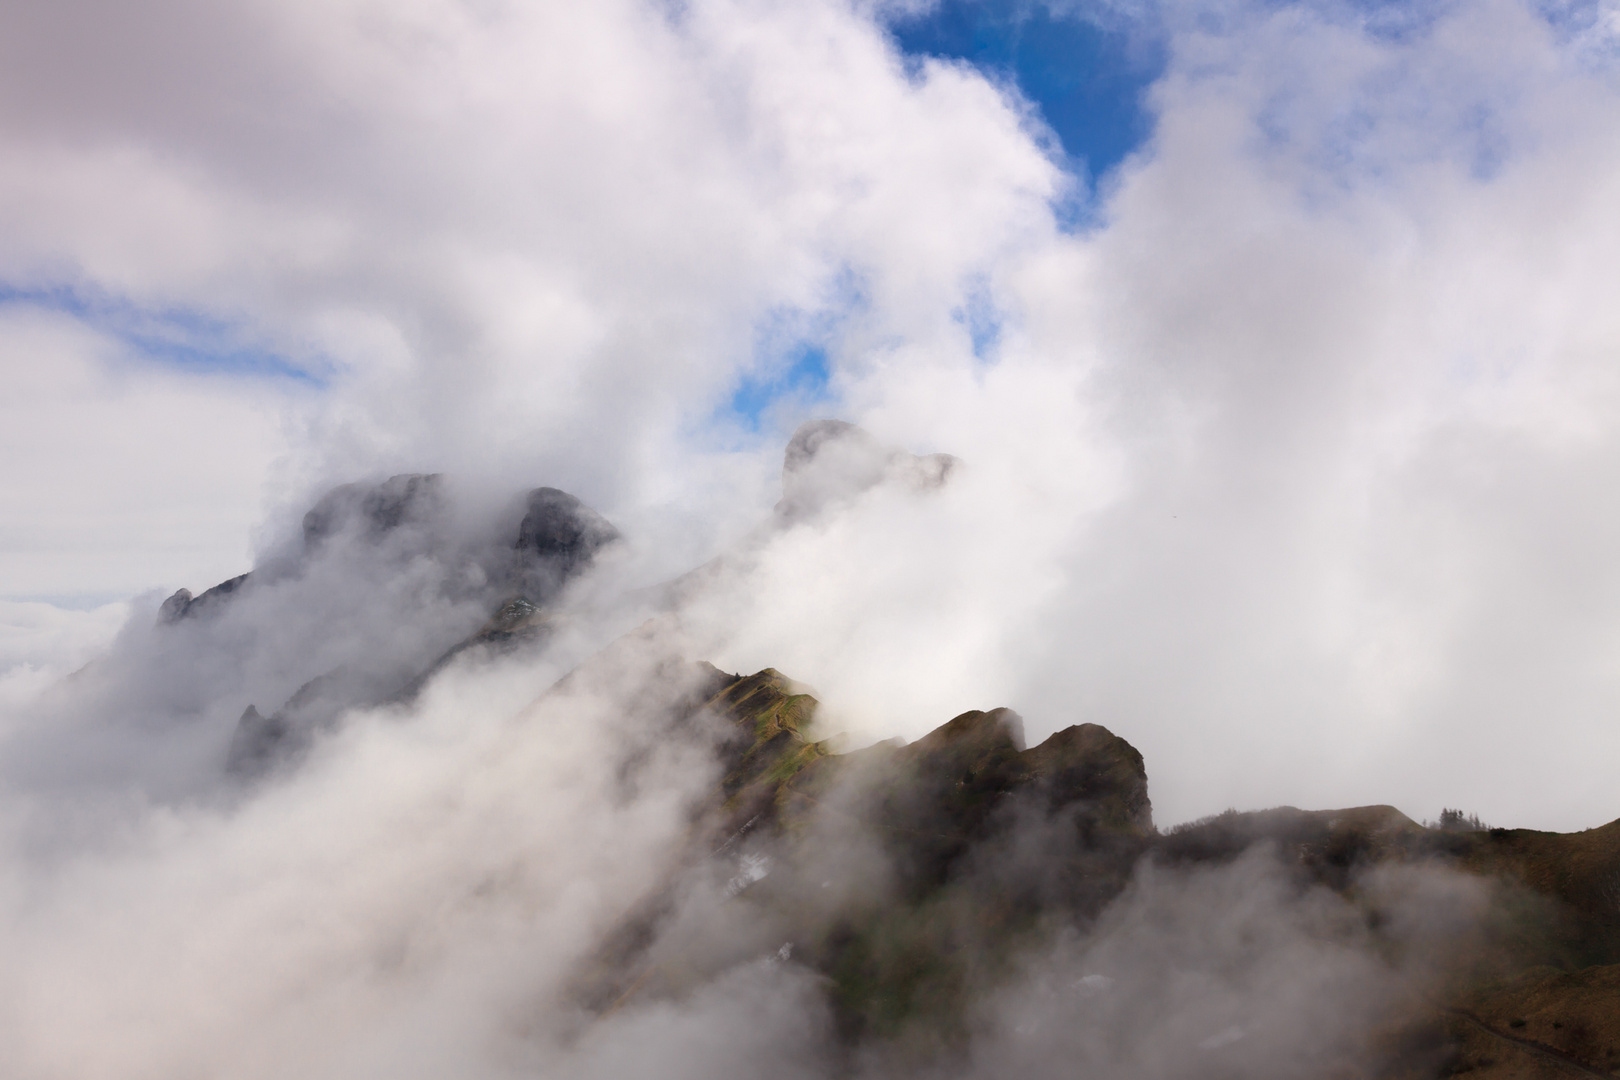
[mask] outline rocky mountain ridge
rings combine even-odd
[[[618,695],[637,719],[618,770],[628,793],[659,738],[704,746],[715,782],[689,811],[690,826],[655,887],[636,901],[573,976],[568,1005],[589,1019],[685,999],[749,963],[793,964],[811,974],[832,1015],[832,1052],[909,1074],[969,1055],[987,1003],[1038,958],[1095,937],[1159,876],[1196,884],[1217,871],[1272,880],[1283,909],[1313,912],[1305,944],[1360,957],[1382,980],[1351,1040],[1298,1060],[1274,1075],[1504,1078],[1615,1075],[1620,1068],[1620,821],[1577,834],[1426,828],[1393,807],[1233,812],[1161,832],[1153,823],[1147,764],[1125,738],[1096,723],[1079,722],[1028,748],[1020,716],[1006,707],[964,712],[912,743],[884,742],[846,753],[818,735],[814,694],[774,669],[734,675],[669,651],[645,626],[588,661],[550,691]],[[543,648],[566,592],[622,539],[614,525],[565,491],[533,488],[496,524],[466,529],[443,477],[409,474],[332,490],[305,514],[294,550],[196,596],[180,589],[161,605],[155,635],[232,658],[264,650],[231,618],[257,604],[318,605],[355,578],[358,602],[392,604],[333,650],[327,641],[285,643],[271,679],[278,705],[246,704],[223,755],[228,776],[254,780],[291,766],[352,708],[407,702],[447,666],[497,654],[520,664]],[[783,459],[783,496],[762,530],[797,528],[884,483],[926,495],[964,467],[950,455],[910,455],[840,421],[815,421],[797,431]],[[1150,1076],[1260,1076],[1239,1052],[1250,1028],[1235,1023],[1201,1035]],[[1092,970],[1050,992],[1081,1015],[1103,1016],[1127,997],[1112,974]],[[431,602],[451,614],[395,641],[375,636]],[[664,588],[666,610],[719,574],[725,556]],[[1243,900],[1211,888],[1212,918],[1241,922]],[[343,616],[343,595],[305,620],[319,628]],[[626,678],[625,672],[650,663],[657,678]]]
[[[386,560],[391,544],[408,554],[449,552],[476,595],[502,598],[490,621],[468,638],[440,643],[438,656],[425,665],[380,660],[319,671],[266,717],[253,702],[241,713],[226,754],[225,771],[237,776],[254,777],[302,755],[319,732],[329,729],[350,708],[411,700],[428,679],[469,648],[534,640],[545,627],[540,614],[621,535],[614,526],[574,496],[549,486],[532,489],[522,499],[523,514],[515,529],[474,546],[447,541],[447,524],[456,514],[441,474],[400,474],[376,484],[346,484],[327,493],[303,517],[297,558],[231,578],[195,597],[183,588],[164,601],[157,616],[160,628],[189,622],[204,624],[258,588],[295,575],[340,539]]]
[[[458,657],[483,651],[505,651],[541,643],[552,622],[553,610],[567,588],[590,571],[597,558],[624,538],[614,525],[575,496],[553,487],[536,487],[517,500],[518,513],[468,529],[449,482],[442,474],[399,474],[382,481],[344,484],[326,493],[304,514],[296,543],[266,558],[258,567],[195,595],[182,587],[158,608],[158,628],[200,630],[276,587],[298,582],[321,564],[346,560],[407,572],[412,562],[430,561],[444,568],[431,586],[441,600],[481,609],[487,614],[478,628],[393,650],[380,641],[362,643],[347,664],[323,664],[317,648],[285,667],[305,669],[290,695],[263,711],[254,700],[241,710],[224,757],[228,774],[253,778],[302,756],[319,733],[331,729],[348,709],[411,701],[424,684]],[[786,447],[782,472],[783,497],[764,526],[765,533],[807,522],[883,483],[921,492],[938,490],[961,463],[949,454],[916,455],[884,444],[857,426],[829,418],[802,424]],[[723,564],[724,556],[661,587],[666,607],[697,588]]]
[[[1387,805],[1307,812],[1290,807],[1223,815],[1162,832],[1153,826],[1145,762],[1127,741],[1096,723],[1075,724],[1026,749],[1019,716],[1007,709],[965,712],[912,744],[885,743],[844,754],[811,737],[817,702],[773,668],[742,677],[703,666],[696,680],[709,696],[690,710],[718,720],[718,783],[666,881],[604,945],[575,983],[579,1000],[599,1015],[662,998],[679,999],[754,952],[803,964],[823,978],[845,1048],[882,1046],[908,1069],[965,1045],[975,999],[1012,973],[1022,951],[1042,949],[1056,927],[1091,928],[1145,868],[1227,867],[1260,851],[1283,868],[1295,891],[1330,890],[1385,950],[1429,950],[1427,982],[1368,1033],[1367,1076],[1493,1078],[1615,1075],[1620,1049],[1620,821],[1575,835],[1508,829],[1468,832],[1425,827]],[[1493,897],[1478,925],[1426,936],[1382,925],[1403,917],[1367,883],[1392,868],[1433,868],[1477,883]],[[870,846],[867,872],[882,883],[866,888],[815,880],[844,859],[853,837]],[[679,910],[678,899],[705,878],[719,885],[708,923]],[[715,950],[715,934],[731,937],[732,948]],[[1212,1058],[1210,1076],[1227,1072]]]

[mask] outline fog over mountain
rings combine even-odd
[[[856,749],[808,688],[774,669],[734,675],[695,658],[735,650],[738,614],[772,589],[776,562],[870,505],[900,523],[942,505],[973,466],[947,454],[913,455],[840,420],[800,427],[785,451],[780,502],[721,556],[653,587],[630,584],[626,537],[590,507],[550,486],[486,502],[444,475],[404,475],[334,488],[244,576],[142,607],[103,654],[14,713],[5,741],[4,1029],[15,1075],[960,1076],[1023,1074],[1156,1076],[1523,1075],[1524,1064],[1607,1068],[1620,1050],[1620,823],[1578,834],[1420,826],[1391,806],[1224,815],[1167,833],[1156,829],[1145,758],[1123,737],[1082,717],[1034,746],[1017,712],[968,710],[909,745],[896,738]]]
[[[1396,1075],[1524,1052],[1614,1070],[1581,1002],[1607,999],[1620,672],[1620,380],[1620,22],[1609,3],[1069,2],[258,0],[75,1],[0,9],[0,1028],[17,1076],[624,1075]],[[976,11],[1010,33],[1079,26],[1141,78],[1145,135],[1121,162],[1094,160],[1037,97],[1032,72],[905,45]],[[1425,829],[1447,807],[1497,830]],[[1411,1000],[1462,1011],[1402,1028]]]
[[[14,713],[5,741],[4,1031],[13,1075],[933,1076],[1028,1075],[1434,1076],[1553,1059],[1606,1067],[1620,1051],[1619,994],[1601,998],[1595,1021],[1583,995],[1620,977],[1620,823],[1577,835],[1423,828],[1392,807],[1221,816],[1188,828],[1157,831],[1144,757],[1121,736],[1082,717],[1034,746],[1017,712],[968,710],[909,745],[896,738],[853,750],[808,688],[773,669],[732,675],[694,657],[732,650],[736,613],[772,587],[773,561],[869,504],[902,521],[943,502],[972,466],[944,453],[917,457],[840,420],[804,424],[786,448],[780,502],[741,543],[657,587],[626,586],[626,538],[588,505],[552,487],[484,503],[443,475],[404,475],[334,488],[244,576],[142,607],[103,654]],[[1494,993],[1504,1010],[1542,1009],[1533,1047],[1489,1016]]]
[[[1109,13],[1104,21],[1162,51],[1148,142],[1092,188],[1061,159],[1029,104],[970,65],[898,55],[879,9],[831,4],[380,6],[355,4],[30,8],[5,14],[4,330],[8,602],[88,607],[232,578],[323,491],[359,476],[442,472],[497,493],[546,483],[582,497],[626,531],[648,585],[713,556],[774,504],[778,454],[801,419],[839,415],[916,452],[950,451],[974,468],[914,537],[874,513],[828,531],[815,574],[780,581],[760,630],[797,623],[793,656],[762,640],[738,665],[791,665],[873,736],[918,735],[964,700],[1017,702],[1039,727],[1072,707],[1129,727],[1175,785],[1171,818],[1272,801],[1465,804],[1490,817],[1572,829],[1606,817],[1617,605],[1607,493],[1613,467],[1614,86],[1606,8],[1421,5],[1404,12],[1311,4]],[[83,661],[36,644],[17,648],[8,685]]]

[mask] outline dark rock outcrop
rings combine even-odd
[[[239,719],[227,751],[226,766],[228,773],[239,776],[257,776],[267,771],[281,758],[287,754],[289,741],[293,736],[290,726],[279,714],[270,718],[263,717],[251,703]]]
[[[1088,723],[1066,728],[1022,756],[1021,763],[1037,781],[1049,808],[1071,806],[1081,807],[1101,827],[1124,832],[1152,833],[1153,829],[1151,803],[1148,794],[1145,765],[1141,754],[1129,743],[1100,725]]]
[[[305,556],[315,551],[328,538],[357,525],[362,536],[372,541],[404,524],[426,522],[443,509],[442,477],[438,474],[401,474],[375,485],[358,483],[343,485],[325,494],[302,518],[302,539]],[[171,625],[185,619],[208,615],[220,611],[255,575],[250,571],[221,583],[194,597],[188,589],[179,589],[159,606],[158,625]]]
[[[1620,1062],[1620,888],[1620,823],[1568,836],[1501,829],[1463,834],[1420,826],[1392,807],[1224,814],[1161,834],[1153,828],[1144,759],[1130,744],[1097,724],[1075,725],[1026,750],[1019,717],[1006,709],[965,713],[911,744],[885,743],[840,755],[809,736],[816,700],[776,670],[745,677],[715,675],[712,697],[686,706],[717,721],[720,782],[671,873],[581,970],[573,988],[587,1008],[607,1013],[632,1000],[683,995],[732,964],[775,951],[821,976],[843,1045],[901,1047],[926,1059],[959,1043],[971,1003],[1016,971],[1015,957],[1048,941],[1055,926],[1083,931],[1124,892],[1145,860],[1170,872],[1208,870],[1265,850],[1303,898],[1330,889],[1361,917],[1379,950],[1428,949],[1442,996],[1390,1007],[1367,1037],[1370,1074],[1391,1077],[1608,1075]],[[1441,938],[1413,940],[1410,910],[1390,924],[1373,887],[1379,867],[1442,866],[1483,877],[1497,898],[1482,926],[1448,911],[1426,912]],[[701,893],[704,878],[717,879],[721,905],[706,923],[676,899]]]
[[[412,547],[444,559],[469,561],[478,566],[477,575],[495,595],[541,606],[551,601],[570,580],[586,569],[603,549],[621,538],[619,532],[610,522],[572,495],[555,488],[541,487],[527,493],[515,536],[490,538],[487,555],[476,547],[458,551],[447,537],[433,534],[418,539]],[[350,532],[363,543],[374,544],[403,528],[442,529],[452,510],[441,474],[400,474],[378,484],[351,483],[329,491],[302,518],[303,559],[314,557],[331,538]],[[254,575],[250,573],[230,579],[195,597],[186,589],[180,589],[163,602],[158,615],[160,626],[219,610]]]
[[[251,579],[251,571],[220,583],[194,598],[188,589],[180,589],[166,599],[159,608],[158,623],[164,625],[173,624],[185,618],[204,617],[221,609],[225,602]]]
[[[518,556],[516,590],[533,602],[545,603],[572,577],[591,563],[600,551],[620,538],[620,533],[611,523],[575,497],[556,488],[540,487],[528,493],[515,545]]]
[[[237,721],[226,770],[236,777],[253,777],[300,756],[320,731],[330,728],[346,710],[412,699],[431,676],[457,657],[474,649],[505,651],[542,642],[551,624],[547,613],[565,587],[621,536],[612,524],[572,495],[549,486],[532,490],[523,498],[521,520],[515,514],[481,532],[455,519],[456,508],[440,474],[399,474],[379,483],[349,483],[327,493],[302,517],[301,547],[291,555],[284,551],[259,570],[225,581],[196,597],[183,588],[164,601],[157,615],[159,628],[221,614],[241,598],[250,581],[255,592],[282,584],[295,586],[332,558],[359,559],[368,573],[387,578],[391,566],[425,558],[439,573],[428,582],[446,604],[462,611],[484,603],[493,616],[469,636],[465,622],[399,636],[373,655],[351,659],[349,670],[335,671],[323,665],[318,634],[313,636],[307,664],[299,691],[267,718],[252,708]],[[325,568],[347,579],[348,562]],[[232,634],[251,633],[251,626],[237,625]],[[364,590],[355,589],[358,602],[365,603]]]
[[[348,709],[412,700],[429,679],[457,657],[477,648],[501,652],[542,641],[549,627],[545,609],[568,582],[589,566],[599,552],[621,536],[614,526],[575,497],[554,488],[538,488],[528,494],[510,565],[496,566],[492,588],[519,593],[506,600],[484,626],[465,639],[453,643],[432,662],[408,672],[384,664],[372,670],[331,671],[310,680],[267,719],[252,708],[238,722],[226,763],[228,773],[243,778],[253,778],[301,757],[321,731],[329,730]],[[305,540],[314,546],[337,531],[357,526],[371,538],[407,522],[426,522],[441,498],[436,476],[400,476],[372,489],[353,484],[330,495],[305,517]]]
[[[297,761],[308,751],[318,734],[331,729],[346,710],[382,703],[395,696],[405,683],[402,676],[389,677],[378,673],[337,670],[308,681],[267,719],[251,704],[238,721],[227,753],[226,772],[239,778],[250,779]]]
[[[444,483],[442,474],[400,474],[374,485],[357,483],[343,485],[326,494],[302,519],[302,534],[306,550],[311,550],[328,538],[350,528],[358,528],[362,534],[373,539],[407,524],[425,522],[443,510]]]
[[[1072,728],[1026,751],[1020,717],[1008,709],[967,712],[910,745],[887,743],[840,755],[808,735],[816,700],[778,672],[768,668],[749,677],[730,676],[698,710],[716,718],[727,735],[716,744],[722,778],[675,876],[714,871],[728,876],[723,892],[748,906],[751,925],[828,979],[840,1029],[851,1040],[918,1022],[948,1026],[959,1021],[970,981],[996,968],[1044,909],[1086,919],[1120,890],[1153,836],[1142,759],[1130,745],[1095,724]],[[671,881],[648,900],[608,942],[576,984],[582,1000],[607,1010],[629,997],[678,993],[717,963],[711,940],[682,945],[682,931],[666,926],[673,898],[687,888]],[[1041,835],[1040,850],[1068,856],[1085,844],[1090,857],[1075,861],[1091,885],[1056,896],[1026,887],[1020,866],[999,854],[1010,829],[1033,828]],[[854,841],[882,854],[871,881],[854,885],[820,880],[848,858],[844,848]]]

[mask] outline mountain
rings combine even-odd
[[[684,603],[735,585],[752,549],[787,530],[809,529],[881,485],[929,498],[967,466],[947,454],[912,455],[838,420],[801,426],[784,453],[781,499],[751,538],[706,565],[617,602],[641,622],[556,680],[541,700],[590,699],[614,717],[616,798],[632,804],[670,762],[679,762],[681,840],[664,853],[645,892],[612,899],[611,929],[583,945],[562,999],[535,1009],[575,1024],[578,1041],[629,1014],[678,1010],[751,971],[792,972],[802,992],[804,1032],[833,1076],[987,1075],[1165,1077],[1546,1077],[1620,1074],[1620,821],[1573,835],[1478,827],[1459,813],[1426,827],[1391,806],[1233,811],[1163,831],[1154,825],[1146,761],[1124,736],[1083,718],[1031,748],[1012,709],[967,710],[911,744],[893,740],[849,751],[822,729],[814,693],[778,670],[728,674],[692,655],[679,627]],[[554,664],[556,630],[581,614],[579,593],[625,543],[617,527],[572,495],[544,486],[485,507],[440,475],[410,474],[333,489],[250,571],[195,596],[182,588],[162,603],[151,629],[102,666],[121,706],[166,718],[151,737],[176,729],[176,714],[219,732],[217,781],[239,794],[286,776],[361,709],[399,720],[437,677]]]
[[[297,674],[296,684],[269,703],[251,699],[239,707],[224,761],[228,774],[253,778],[301,758],[319,733],[331,729],[348,710],[409,702],[431,678],[463,654],[507,651],[543,641],[563,593],[623,538],[615,526],[572,494],[548,486],[531,489],[502,513],[473,521],[442,474],[400,474],[380,482],[345,484],[325,494],[303,517],[297,539],[270,554],[258,567],[195,595],[183,588],[164,600],[156,617],[160,630],[209,633],[216,643],[252,631],[228,626],[231,616],[256,624],[255,607],[273,608],[279,621],[290,607],[306,629],[280,659],[277,675]],[[961,462],[948,454],[917,455],[883,444],[856,425],[830,419],[807,422],[793,435],[783,456],[783,497],[764,526],[762,536],[812,520],[883,483],[923,492],[940,489]],[[317,611],[336,594],[351,594],[348,616],[368,625],[356,630],[342,664],[330,664],[330,624]],[[475,630],[462,619],[421,619],[412,598],[393,596],[410,579],[436,602],[481,612]],[[657,589],[666,608],[698,593],[725,568],[725,556]],[[397,632],[403,619],[411,621],[413,633]],[[422,564],[433,566],[429,580],[422,580]]]
[[[404,577],[415,563],[430,560],[441,568],[430,586],[444,597],[482,608],[499,605],[481,628],[463,637],[451,622],[442,634],[409,637],[399,649],[376,637],[341,666],[326,668],[318,628],[307,640],[312,646],[286,666],[305,675],[294,692],[265,717],[254,702],[242,710],[226,752],[225,771],[239,777],[257,777],[304,754],[317,734],[332,727],[350,709],[410,701],[432,676],[467,649],[536,640],[546,629],[542,612],[609,547],[622,538],[613,525],[575,497],[552,487],[535,488],[521,497],[522,518],[464,532],[457,529],[459,510],[441,474],[402,474],[375,484],[346,484],[326,494],[304,516],[295,551],[193,597],[187,589],[177,590],[159,608],[159,628],[205,626],[280,589],[295,596],[318,563],[364,561],[381,567],[385,581],[392,566]],[[362,609],[377,594],[360,597]]]
[[[1125,740],[1097,724],[1077,724],[1025,749],[1019,717],[1007,709],[965,712],[912,744],[884,743],[842,755],[809,737],[818,703],[806,691],[772,668],[743,678],[700,665],[693,681],[709,696],[669,722],[678,729],[706,713],[726,732],[715,744],[719,778],[669,876],[601,948],[575,982],[578,999],[600,1016],[660,998],[677,1000],[752,955],[789,959],[819,974],[834,1009],[838,1041],[850,1052],[880,1044],[898,1069],[964,1052],[971,1038],[973,1002],[1017,974],[1021,955],[1045,947],[1059,930],[1090,931],[1146,868],[1228,868],[1259,851],[1285,871],[1290,896],[1329,891],[1377,951],[1427,954],[1391,991],[1358,1059],[1365,1075],[1502,1077],[1610,1076],[1620,1062],[1620,823],[1573,835],[1502,829],[1463,832],[1421,826],[1392,807],[1234,812],[1161,833],[1153,826],[1144,758]],[[1470,925],[1450,921],[1444,895],[1428,897],[1427,926],[1413,927],[1414,912],[1373,883],[1390,870],[1435,871],[1482,887],[1491,899]],[[716,927],[679,911],[678,899],[706,879],[726,947],[715,948]],[[1228,1073],[1213,1046],[1205,1056],[1202,1076]],[[864,882],[836,875],[852,858],[863,865]],[[1324,938],[1351,937],[1342,926],[1327,926]]]

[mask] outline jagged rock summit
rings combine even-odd
[[[196,596],[183,587],[163,601],[157,621],[164,626],[211,615],[268,576],[293,572],[340,538],[378,552],[393,545],[414,553],[442,557],[457,543],[446,525],[457,512],[445,476],[436,474],[398,474],[380,482],[344,484],[326,493],[302,517],[299,549],[291,567],[261,567],[221,583]],[[805,422],[795,431],[784,452],[781,499],[773,509],[778,524],[808,520],[885,482],[920,492],[942,487],[962,462],[947,453],[920,455],[886,445],[860,427],[835,418]],[[618,528],[576,497],[554,487],[537,487],[522,497],[523,513],[513,536],[490,538],[485,551],[460,552],[501,597],[500,606],[518,598],[542,607],[621,535]]]
[[[816,736],[816,697],[778,670],[733,675],[673,653],[656,633],[636,631],[577,668],[549,691],[597,703],[591,722],[611,725],[622,757],[611,771],[629,799],[655,761],[678,762],[695,795],[655,888],[622,902],[628,909],[575,972],[567,992],[585,1022],[633,1005],[676,1006],[741,969],[790,962],[806,969],[852,1075],[885,1075],[865,1054],[898,1054],[894,1075],[918,1075],[967,1048],[986,999],[1056,943],[1084,941],[1159,875],[1197,883],[1222,870],[1268,867],[1277,903],[1317,913],[1312,946],[1353,951],[1369,971],[1417,952],[1430,981],[1371,1012],[1355,1058],[1309,1058],[1289,1075],[1499,1079],[1620,1073],[1620,822],[1577,834],[1422,826],[1391,806],[1228,813],[1163,832],[1155,827],[1144,758],[1126,739],[1098,723],[1077,722],[1029,748],[1023,719],[1009,708],[965,711],[911,744],[893,740],[842,754]],[[502,654],[520,665],[544,642],[572,583],[613,548],[619,530],[576,498],[555,488],[534,488],[487,522],[468,524],[447,481],[433,473],[337,487],[311,507],[282,554],[199,595],[181,589],[164,602],[151,637],[181,684],[197,651],[213,649],[198,681],[240,679],[212,698],[228,773],[246,780],[285,769],[352,708],[409,701],[434,673],[468,655]],[[782,500],[756,536],[767,540],[888,483],[923,493],[945,485],[960,463],[946,454],[910,455],[838,420],[802,425],[784,453]],[[1199,1029],[1189,1052],[1199,1068],[1150,1075],[1246,1077],[1241,1058],[1219,1056],[1245,1035]],[[1390,886],[1431,872],[1448,887],[1417,905],[1391,901]],[[1219,925],[1252,894],[1190,889]],[[1106,974],[1047,988],[1054,995],[1108,995]],[[1461,894],[1490,899],[1478,920],[1446,908]],[[1108,1017],[1129,995],[1083,999],[1092,1016]],[[1201,962],[1165,947],[1169,967]]]
[[[525,500],[525,515],[520,523],[515,548],[518,555],[517,577],[523,597],[533,603],[542,603],[558,591],[571,578],[586,568],[605,547],[621,538],[620,531],[599,514],[572,495],[552,487],[541,487],[529,492]]]
[[[576,497],[555,487],[536,487],[514,502],[507,517],[471,523],[452,483],[442,475],[409,473],[376,482],[348,483],[326,493],[303,515],[297,535],[250,571],[195,596],[183,588],[164,601],[157,617],[160,631],[237,634],[217,623],[226,613],[250,610],[259,598],[279,612],[298,605],[309,611],[308,641],[289,643],[283,669],[301,672],[298,683],[257,691],[232,709],[241,711],[228,752],[228,770],[236,775],[256,775],[303,752],[316,732],[331,727],[348,709],[410,699],[439,669],[472,650],[508,650],[543,639],[553,622],[549,614],[564,591],[622,537],[614,525]],[[921,492],[941,487],[959,463],[946,453],[921,456],[884,445],[862,429],[839,420],[816,420],[799,427],[784,452],[783,494],[771,521],[775,528],[814,518],[880,484],[893,483]],[[662,587],[667,598],[711,577],[718,561]],[[454,618],[413,619],[412,604],[454,608]],[[341,595],[353,602],[325,617],[318,613]],[[262,708],[266,695],[281,705]],[[402,633],[401,619],[414,628]]]
[[[587,568],[602,550],[622,537],[618,530],[597,512],[572,495],[552,487],[533,488],[522,500],[524,513],[513,535],[488,537],[483,550],[450,551],[457,542],[449,537],[446,525],[455,512],[442,474],[399,474],[377,484],[350,483],[329,491],[304,515],[301,525],[301,560],[314,559],[339,536],[374,551],[407,532],[419,533],[407,547],[413,552],[438,556],[457,555],[474,564],[495,592],[520,596],[540,605],[550,600],[569,580]],[[184,588],[171,595],[160,608],[159,623],[168,624],[216,611],[263,573],[257,569],[228,580],[195,597]]]
[[[181,588],[167,598],[159,608],[158,619],[159,625],[172,624],[189,616],[202,616],[215,609],[250,578],[251,573],[244,573],[219,584],[194,597],[188,589]]]
[[[563,591],[621,537],[617,528],[573,495],[552,487],[534,488],[513,503],[511,511],[482,525],[469,521],[441,474],[400,474],[377,483],[347,483],[325,494],[304,514],[293,546],[254,568],[195,597],[183,588],[164,601],[158,613],[159,632],[246,633],[256,625],[255,602],[282,612],[290,605],[308,610],[309,640],[284,644],[292,670],[303,669],[302,679],[267,716],[251,700],[239,718],[225,756],[229,774],[254,777],[302,755],[318,732],[332,726],[349,709],[409,699],[452,658],[475,646],[512,647],[544,635],[545,615]],[[344,629],[319,612],[347,591],[358,601],[342,613],[354,623]],[[435,605],[456,615],[416,620],[411,608]],[[218,618],[235,611],[242,626],[225,628]],[[413,624],[407,633],[393,631],[402,618]],[[463,621],[477,612],[483,627]]]
[[[359,483],[345,484],[327,493],[302,518],[302,537],[306,551],[313,550],[330,537],[354,529],[373,540],[406,524],[425,524],[446,511],[443,474],[400,474],[374,485]]]
[[[1421,826],[1391,807],[1227,813],[1162,833],[1153,826],[1144,758],[1125,740],[1097,723],[1075,724],[1026,749],[1021,717],[1005,708],[963,713],[910,745],[891,741],[841,755],[810,736],[818,703],[805,689],[772,668],[740,677],[698,663],[684,682],[694,689],[667,729],[691,730],[696,715],[714,717],[720,778],[669,873],[579,971],[572,990],[586,1010],[606,1016],[632,1003],[682,999],[749,957],[791,958],[823,980],[841,1045],[882,1049],[904,1072],[965,1046],[975,1006],[1062,926],[1083,933],[1123,896],[1143,866],[1204,873],[1261,856],[1279,868],[1302,903],[1320,908],[1323,889],[1340,898],[1339,920],[1320,924],[1330,943],[1357,927],[1386,958],[1421,949],[1427,991],[1380,1004],[1354,1056],[1360,1075],[1394,1078],[1612,1076],[1620,1057],[1620,824],[1568,835],[1501,829],[1462,832]],[[1494,899],[1489,919],[1466,934],[1446,910],[1415,912],[1388,892],[1401,870],[1428,867],[1477,880]],[[1210,1053],[1208,1075],[1243,1075]],[[1305,1075],[1342,1075],[1330,1055]],[[1096,975],[1085,992],[1104,994],[1112,979]]]
[[[705,714],[719,722],[715,745],[720,779],[671,875],[609,939],[576,981],[575,991],[590,1008],[609,1012],[631,1000],[683,995],[753,948],[778,950],[829,979],[837,1024],[846,1040],[891,1036],[912,1024],[956,1024],[975,977],[1001,963],[1026,932],[1016,929],[1052,903],[1035,881],[1016,872],[983,873],[983,859],[1031,824],[1061,852],[1088,852],[1075,863],[1091,881],[1057,901],[1070,918],[1089,918],[1123,886],[1131,866],[1154,839],[1145,767],[1134,747],[1098,724],[1073,726],[1026,750],[1021,717],[1008,708],[963,713],[915,743],[882,743],[841,754],[810,735],[818,703],[805,689],[772,668],[741,677],[698,664],[684,682],[707,693],[666,722],[669,730],[691,730]],[[675,910],[709,874],[734,913],[721,931]],[[870,862],[850,859],[849,846],[871,845]],[[734,938],[736,948],[713,949],[717,931]]]

